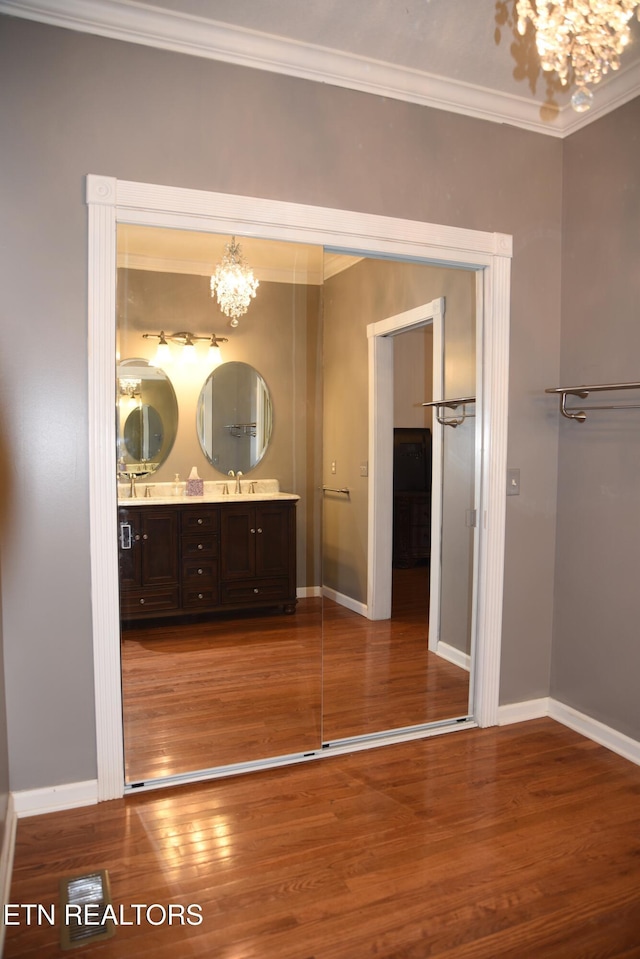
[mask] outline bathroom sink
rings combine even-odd
[[[256,492],[251,492],[247,489],[239,493],[231,492],[224,492],[225,487],[233,490],[234,480],[228,482],[220,481],[204,481],[204,492],[202,496],[187,496],[184,491],[187,484],[179,483],[181,491],[179,494],[174,493],[174,483],[139,483],[136,488],[136,497],[130,498],[128,494],[128,486],[124,496],[122,486],[119,490],[118,505],[176,505],[206,503],[245,502],[260,501],[297,500],[301,498],[296,494],[280,491],[278,480],[242,480],[242,486],[254,488]],[[145,495],[147,487],[150,487],[151,496]]]

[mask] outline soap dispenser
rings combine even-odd
[[[175,475],[173,487],[173,495],[177,496],[181,495],[182,490],[181,489],[180,476],[177,472]]]

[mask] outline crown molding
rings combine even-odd
[[[550,120],[542,120],[543,103],[407,68],[214,21],[138,3],[133,0],[0,0],[0,13],[87,33],[324,83],[498,123],[505,123],[545,135],[564,137],[621,105],[640,93],[640,63],[621,71],[598,91],[597,105],[586,114],[578,115],[567,104]]]

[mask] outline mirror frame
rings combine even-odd
[[[511,236],[387,217],[270,200],[119,180],[112,177],[88,174],[86,184],[88,215],[88,395],[92,613],[96,723],[97,770],[96,799],[100,802],[125,795],[122,707],[120,677],[117,542],[113,534],[117,499],[115,421],[113,414],[113,379],[115,367],[116,267],[117,222],[316,243],[334,251],[391,256],[475,271],[485,322],[481,347],[485,373],[483,394],[477,398],[478,454],[482,479],[479,500],[480,523],[474,683],[474,724],[485,727],[498,724],[506,502]],[[377,738],[370,746],[433,735],[446,730]],[[351,751],[347,746],[321,752],[318,757]],[[374,496],[375,478],[370,479],[370,503]],[[213,770],[197,779],[215,778]],[[193,776],[172,781],[193,781]]]

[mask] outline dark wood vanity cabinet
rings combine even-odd
[[[295,503],[291,501],[249,504],[235,504],[221,509],[221,603],[226,606],[258,606],[266,604],[281,603],[288,613],[294,610],[296,602],[295,559]]]
[[[121,617],[124,621],[166,616],[185,616],[195,613],[280,605],[289,613],[296,605],[295,500],[249,504],[181,504],[174,507],[148,506],[120,507],[118,511],[120,594]]]
[[[136,508],[119,508],[119,570],[121,593],[121,612],[124,618],[141,615],[146,616],[180,609],[178,538],[179,518],[177,510],[161,508],[148,509]]]

